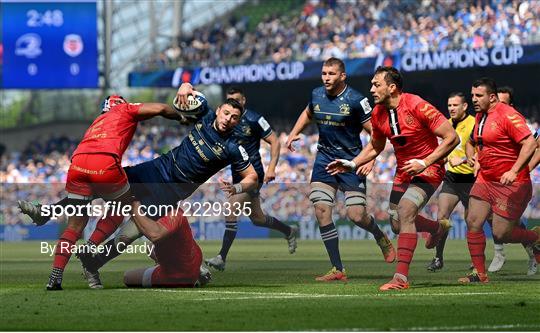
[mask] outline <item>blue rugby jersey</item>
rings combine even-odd
[[[363,128],[363,123],[371,119],[371,107],[367,98],[360,93],[349,86],[346,87],[344,91],[337,96],[328,96],[324,87],[314,88],[308,106],[309,110],[316,122],[319,130],[319,135],[318,150],[328,155],[332,158],[352,159],[359,154],[362,148],[362,144],[359,135]]]
[[[245,113],[241,119],[240,123],[233,129],[233,135],[238,144],[245,148],[252,164],[260,178],[264,176],[264,170],[259,149],[260,151],[260,140],[266,138],[272,134],[272,128],[262,115],[252,110],[246,109]],[[263,181],[263,179],[259,179],[259,183]]]
[[[248,168],[250,164],[249,156],[244,148],[235,141],[231,131],[227,133],[223,134],[218,133],[213,124],[216,117],[213,111],[209,110],[208,114],[196,123],[193,128],[179,146],[162,155],[154,160],[155,165],[161,174],[164,180],[168,182],[189,183],[195,183],[202,184],[212,176],[227,165],[231,165],[234,172],[240,172]]]

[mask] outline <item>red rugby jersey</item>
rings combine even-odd
[[[376,105],[372,113],[372,135],[374,139],[389,139],[393,146],[395,151],[397,162],[397,167],[399,171],[409,159],[423,159],[432,153],[438,145],[438,139],[434,132],[438,127],[447,121],[444,115],[433,106],[418,96],[413,94],[403,93],[400,98],[399,103],[396,109],[388,110],[385,106],[380,104]],[[443,160],[436,162],[437,163],[443,165]]]
[[[476,123],[472,135],[472,139],[476,144],[478,148],[478,157],[480,165],[480,175],[484,180],[499,182],[502,175],[511,169],[518,157],[521,149],[519,142],[531,135],[531,132],[527,125],[524,117],[512,107],[506,104],[500,102],[485,113],[477,113],[476,118]],[[530,180],[528,167],[524,167],[518,174],[516,181],[525,181]]]
[[[167,237],[155,243],[155,252],[162,270],[168,277],[184,280],[188,283],[193,283],[199,278],[199,270],[202,259],[202,253],[199,247],[193,238],[192,231],[186,218],[180,212],[175,216],[166,216],[156,221],[166,228],[170,233]]]
[[[111,110],[99,116],[87,130],[82,140],[74,152],[73,156],[84,153],[89,153],[93,154],[100,153],[105,153],[114,155],[121,159],[131,140],[136,129],[139,119],[138,113],[142,103],[126,103],[119,104],[111,108]]]

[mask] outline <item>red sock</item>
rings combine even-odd
[[[398,247],[397,252],[398,264],[397,262],[396,272],[405,276],[408,276],[409,270],[409,266],[412,260],[413,256],[417,243],[417,233],[400,233],[398,236],[398,242],[397,240]]]
[[[417,232],[428,232],[432,234],[437,232],[439,227],[439,223],[436,221],[431,220],[424,217],[418,214],[415,220],[415,224]]]
[[[71,248],[77,241],[80,238],[81,234],[71,229],[67,228],[62,234],[57,242],[54,260],[53,263],[53,268],[57,268],[63,270],[67,264],[70,258],[72,253]]]
[[[485,255],[486,239],[485,235],[483,231],[475,232],[467,231],[467,240],[470,253],[473,265],[476,270],[480,273],[486,274],[485,263]]]
[[[111,235],[115,232],[118,227],[122,222],[124,218],[123,216],[107,216],[106,218],[100,219],[97,223],[96,228],[89,238],[89,241],[97,245],[102,243]]]
[[[521,243],[525,246],[529,245],[537,241],[538,237],[537,233],[533,231],[524,229],[518,226],[513,228],[510,239],[507,241],[510,243]]]

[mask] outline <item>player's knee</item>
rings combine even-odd
[[[493,228],[492,232],[493,238],[495,242],[503,243],[508,242],[511,238],[511,230],[509,230]]]
[[[331,212],[331,207],[325,204],[317,204],[314,206],[315,214],[318,220],[321,220],[328,216]]]
[[[361,223],[366,220],[367,214],[365,207],[366,206],[354,206],[356,207],[347,209],[347,216],[352,222],[357,223],[355,224]]]
[[[389,209],[388,211],[389,217],[389,221],[391,228],[392,232],[395,234],[399,234],[400,230],[398,217],[398,213],[396,209]]]
[[[400,202],[397,209],[398,219],[400,223],[414,223],[414,220],[418,210],[417,207],[411,204],[401,204]]]

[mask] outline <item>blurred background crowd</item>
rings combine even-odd
[[[16,204],[17,199],[34,200],[41,203],[54,203],[65,195],[64,186],[71,155],[78,142],[69,137],[52,137],[42,140],[33,140],[24,151],[4,153],[0,158],[0,180],[2,187],[0,198],[0,209],[4,212],[3,219],[5,224],[30,223],[18,211]],[[287,133],[276,129],[281,145],[281,156],[276,171],[276,181],[263,187],[261,193],[264,210],[283,220],[290,221],[298,221],[302,218],[314,216],[313,208],[308,196],[311,171],[317,150],[317,134],[304,135],[296,144],[296,152],[290,152],[285,146]],[[179,127],[172,122],[158,123],[141,123],[123,159],[123,166],[133,165],[150,160],[178,145],[186,134],[189,128]],[[368,177],[368,211],[379,220],[385,220],[387,216],[388,199],[396,163],[391,145],[387,144],[386,148],[378,158],[373,170]],[[219,177],[230,178],[230,170],[226,168],[213,177],[196,192],[189,200],[204,202],[225,202],[225,196],[216,184]],[[534,196],[529,208],[526,213],[527,217],[540,217],[540,202],[538,196]],[[261,143],[261,153],[265,166],[270,159],[269,145]],[[336,218],[346,218],[343,200],[337,200]],[[425,209],[425,213],[432,216],[436,213],[436,194]],[[534,183],[540,184],[540,171],[538,167],[532,174]],[[455,219],[461,219],[463,210],[461,204],[454,215]],[[363,143],[367,142],[368,138],[362,132],[361,136]],[[539,127],[536,122],[531,127]]]
[[[375,57],[400,52],[444,51],[454,49],[475,49],[514,45],[540,44],[540,2],[535,0],[523,1],[473,1],[430,0],[372,1],[362,0],[340,1],[329,1],[309,0],[303,6],[287,15],[270,15],[265,17],[254,27],[250,27],[250,17],[233,15],[226,21],[216,21],[213,25],[196,30],[188,37],[180,39],[176,46],[170,46],[152,57],[140,66],[139,70],[150,70],[158,68],[172,68],[180,66],[215,66],[231,64],[275,62],[295,60],[322,60],[330,57],[347,58]]]

